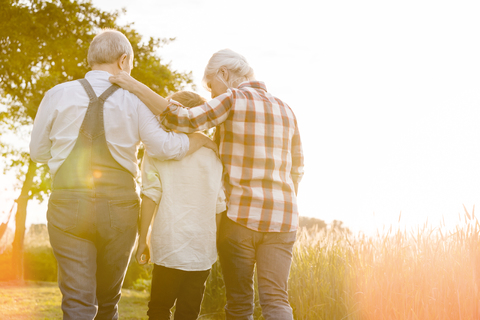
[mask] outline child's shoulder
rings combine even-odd
[[[222,166],[221,162],[214,151],[208,148],[203,147],[191,154],[186,156],[180,160],[159,160],[149,156],[146,152],[143,159],[142,169],[150,168],[154,167],[159,169],[164,168],[168,168],[173,169],[178,168],[180,169],[184,167],[213,167]]]
[[[218,156],[216,154],[212,149],[204,147],[202,147],[196,152],[199,152],[198,155],[203,158],[204,158],[213,159],[211,160],[217,159],[219,160]]]
[[[214,167],[221,164],[220,160],[214,151],[208,148],[204,147],[203,147],[198,150],[190,155],[184,158],[184,161],[190,163],[188,164],[196,163],[200,166],[209,167]]]

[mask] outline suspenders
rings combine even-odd
[[[85,134],[91,138],[95,138],[99,135],[104,133],[103,108],[104,103],[108,97],[114,93],[119,87],[115,85],[111,86],[97,98],[95,93],[89,82],[85,79],[81,79],[77,80],[82,84],[90,99],[89,105],[83,122],[80,131]]]
[[[53,190],[95,190],[96,192],[113,193],[129,192],[135,189],[135,183],[133,175],[116,161],[111,154],[105,137],[104,116],[104,104],[107,98],[111,96],[119,87],[115,85],[110,86],[107,90],[97,97],[89,82],[85,79],[79,80],[89,97],[89,104],[84,119],[80,128],[77,140],[73,149],[59,169],[56,174],[53,181]]]

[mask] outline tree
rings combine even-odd
[[[191,73],[182,73],[174,71],[158,57],[155,51],[175,39],[150,38],[148,42],[142,42],[142,36],[135,31],[131,25],[121,26],[117,25],[117,17],[126,11],[105,12],[93,6],[91,1],[81,2],[77,0],[0,0],[0,92],[1,102],[7,109],[0,113],[1,137],[8,133],[23,134],[31,128],[39,105],[46,91],[59,83],[83,78],[88,69],[87,57],[88,47],[95,34],[102,28],[114,28],[125,33],[132,44],[135,55],[135,65],[132,75],[149,86],[155,91],[164,96],[191,83]],[[50,189],[50,181],[48,169],[45,165],[38,165],[31,160],[27,152],[7,143],[0,143],[3,159],[8,159],[7,170],[16,170],[21,186],[15,215],[16,227],[13,245],[12,262],[18,280],[23,279],[23,247],[27,206],[30,199],[35,198],[42,201]]]
[[[337,220],[333,220],[331,224],[327,225],[323,220],[311,217],[301,216],[299,218],[299,227],[305,229],[310,232],[316,232],[328,229],[337,232],[347,234],[351,234],[349,228],[344,226],[342,221]]]
[[[299,218],[299,227],[304,228],[308,230],[312,230],[319,231],[327,228],[327,225],[323,220],[311,217],[301,216]]]

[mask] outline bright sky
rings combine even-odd
[[[159,55],[180,71],[192,71],[199,93],[209,98],[209,93],[202,89],[200,83],[205,65],[213,53],[224,48],[230,48],[244,55],[256,72],[257,79],[265,82],[269,91],[289,104],[296,114],[302,135],[306,165],[304,178],[299,189],[299,204],[302,215],[316,217],[326,221],[340,220],[353,230],[369,233],[384,225],[397,224],[401,212],[400,225],[409,228],[426,222],[437,227],[443,216],[447,225],[455,224],[465,205],[469,211],[480,202],[480,38],[479,2],[474,1],[371,1],[304,1],[268,1],[177,0],[161,1],[93,0],[94,5],[108,11],[125,7],[127,12],[120,22],[134,22],[134,26],[143,36],[176,37],[176,41],[159,51]],[[29,221],[44,220],[44,206],[31,206]]]

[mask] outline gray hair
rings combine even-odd
[[[222,67],[226,67],[229,72],[229,80],[225,83],[229,88],[238,86],[241,82],[255,79],[254,72],[248,63],[245,57],[234,51],[229,49],[223,49],[213,54],[208,63],[205,69],[204,76],[202,82],[205,88],[210,91],[209,84],[214,76],[217,76],[218,72]]]
[[[94,37],[89,47],[87,59],[90,67],[100,64],[107,64],[114,63],[118,58],[124,54],[127,54],[128,60],[133,54],[133,49],[130,43],[124,34],[114,29],[103,29],[99,34]]]

